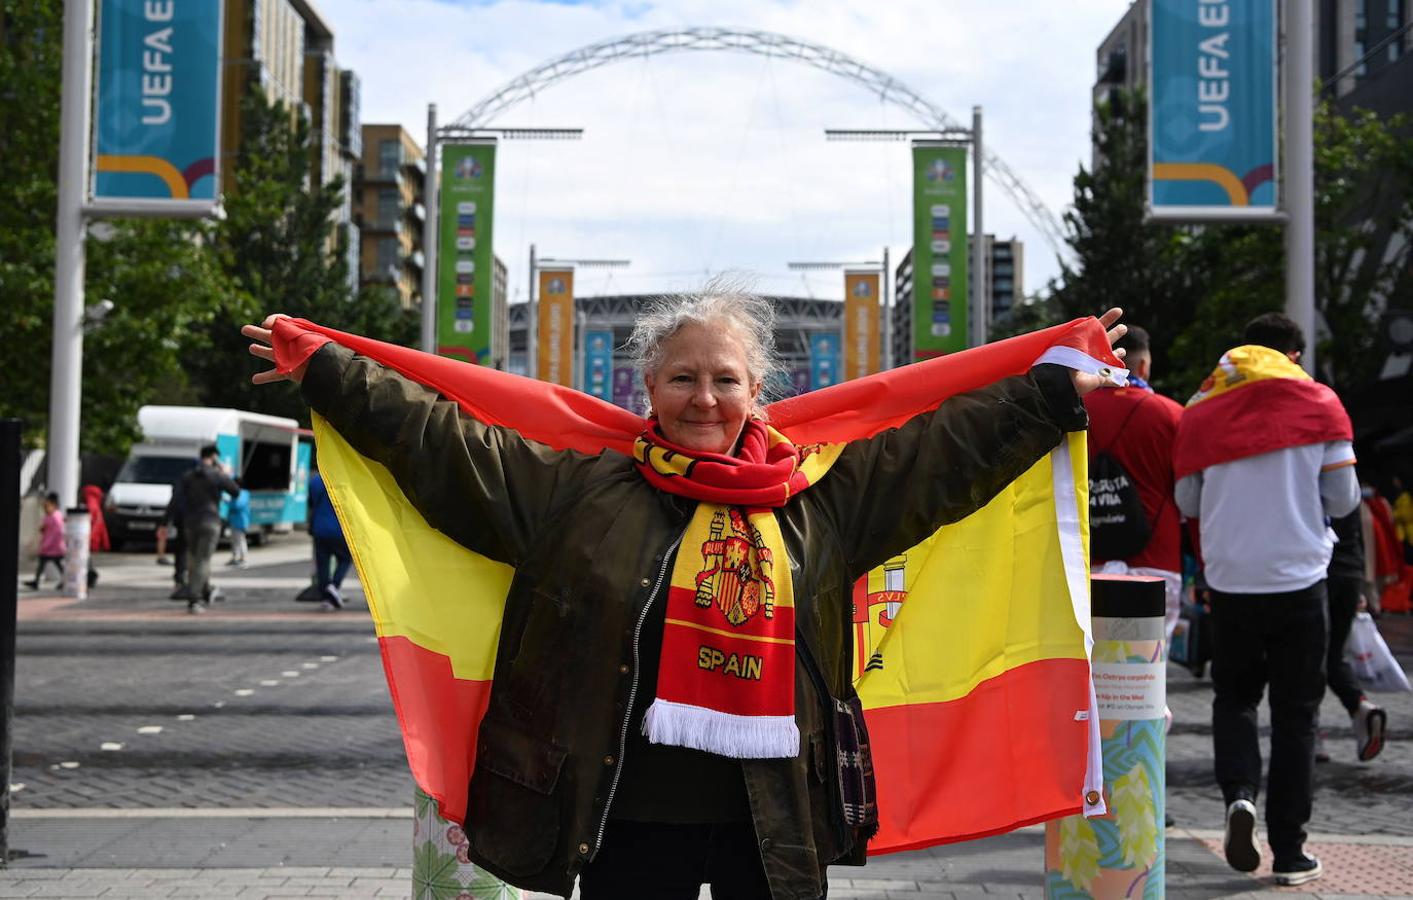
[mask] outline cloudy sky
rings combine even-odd
[[[495,250],[510,267],[512,299],[523,298],[530,243],[543,258],[631,258],[627,270],[580,273],[579,293],[655,292],[690,287],[709,273],[737,269],[755,274],[762,291],[841,298],[842,278],[836,272],[805,277],[786,268],[793,260],[876,260],[886,244],[897,262],[910,245],[911,190],[908,143],[826,143],[823,128],[925,128],[914,115],[847,79],[786,59],[751,54],[674,52],[619,61],[559,82],[497,115],[492,126],[582,127],[582,142],[502,142],[498,160]],[[423,143],[428,102],[435,102],[443,122],[451,121],[531,68],[591,44],[650,30],[715,26],[767,31],[831,48],[894,77],[955,119],[969,124],[973,105],[983,106],[985,141],[1058,217],[1071,199],[1073,175],[1089,155],[1088,126],[1096,47],[1128,7],[1127,0],[688,0],[573,2],[537,0],[317,0],[336,34],[335,53],[362,81],[362,121],[400,123]],[[985,201],[986,231],[1026,242],[1025,288],[1033,293],[1058,271],[1054,253],[1008,197],[988,182]]]

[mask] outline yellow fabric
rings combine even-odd
[[[864,640],[866,671],[858,677],[859,653],[855,653],[855,678],[865,708],[952,701],[968,695],[979,683],[1019,666],[1042,659],[1086,659],[1085,639],[1072,605],[1058,523],[1052,454],[1043,458],[980,511],[962,521],[942,528],[931,538],[868,574],[868,591],[875,601],[886,599],[881,593],[901,580],[908,595],[922,594],[921,603],[902,602],[890,628],[880,624],[879,613],[887,609],[881,602],[869,607],[867,623],[856,624],[855,638]],[[1087,546],[1087,455],[1083,432],[1068,435],[1077,516],[1083,530],[1082,545]],[[1088,554],[1078,563],[1087,567]]]
[[[513,572],[512,567],[488,559],[464,547],[432,528],[409,502],[385,467],[357,453],[323,418],[312,415],[321,473],[344,529],[379,637],[405,636],[423,648],[449,657],[456,678],[479,681],[492,679],[502,615]]]
[[[1257,345],[1244,345],[1232,349],[1221,357],[1217,366],[1187,403],[1189,407],[1227,392],[1256,382],[1273,378],[1287,378],[1299,380],[1311,380],[1311,376],[1282,352],[1274,349]]]

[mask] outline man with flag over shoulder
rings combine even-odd
[[[1359,503],[1350,420],[1334,391],[1310,378],[1298,364],[1305,342],[1298,325],[1280,313],[1259,316],[1246,326],[1243,345],[1228,351],[1189,402],[1179,425],[1174,457],[1177,502],[1183,515],[1200,520],[1201,552],[1212,595],[1215,771],[1227,808],[1224,846],[1227,862],[1238,871],[1253,871],[1261,864],[1254,804],[1262,775],[1257,710],[1264,687],[1269,684],[1272,731],[1266,817],[1276,883],[1295,886],[1320,877],[1321,861],[1304,852],[1305,826],[1311,816],[1316,718],[1324,691],[1327,636],[1326,572],[1335,543],[1326,519],[1349,514]]]

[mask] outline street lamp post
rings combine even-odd
[[[1312,0],[1292,0],[1286,6],[1285,96],[1284,173],[1288,219],[1285,234],[1286,266],[1286,314],[1298,324],[1305,338],[1306,349],[1300,361],[1307,372],[1314,374],[1316,362],[1314,285],[1314,173],[1313,150],[1313,17]]]

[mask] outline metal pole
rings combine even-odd
[[[587,313],[580,311],[575,311],[574,316],[577,332],[575,339],[575,370],[573,374],[573,383],[576,389],[582,392],[587,392],[586,373],[586,347]],[[578,307],[578,298],[574,297],[574,305]]]
[[[427,119],[426,171],[424,186],[424,200],[426,204],[423,231],[424,266],[422,279],[421,348],[426,353],[436,353],[437,296],[438,284],[437,273],[439,213],[439,184],[437,162],[437,123],[436,104],[429,104]]]
[[[7,868],[9,853],[8,831],[13,744],[13,706],[16,644],[20,490],[21,444],[21,422],[17,419],[0,419],[0,625],[5,625],[0,630],[0,870]]]
[[[1300,362],[1307,372],[1314,373],[1316,362],[1315,328],[1314,264],[1313,60],[1313,0],[1292,0],[1283,6],[1287,12],[1284,92],[1285,96],[1284,171],[1286,206],[1288,221],[1286,229],[1286,312],[1300,327],[1305,338],[1306,349]]]
[[[973,193],[973,223],[972,270],[974,306],[970,325],[971,347],[986,344],[989,331],[989,298],[987,290],[987,255],[983,214],[984,161],[982,122],[982,106],[974,106],[972,121],[973,165],[974,174]]]
[[[58,493],[61,507],[67,508],[77,503],[79,470],[79,439],[82,377],[85,258],[83,203],[87,192],[93,45],[93,0],[64,0],[60,152],[59,151],[53,328],[47,457],[49,489]]]
[[[536,294],[537,278],[536,246],[532,243],[529,248],[529,277],[527,291],[528,312],[526,333],[527,337],[526,359],[528,376],[532,378],[539,378],[539,373],[537,365],[537,343],[538,331]]]
[[[885,244],[882,251],[882,261],[881,312],[883,319],[882,338],[883,342],[882,353],[882,369],[887,370],[893,368],[893,323],[892,318],[890,281],[891,277],[889,249]]]

